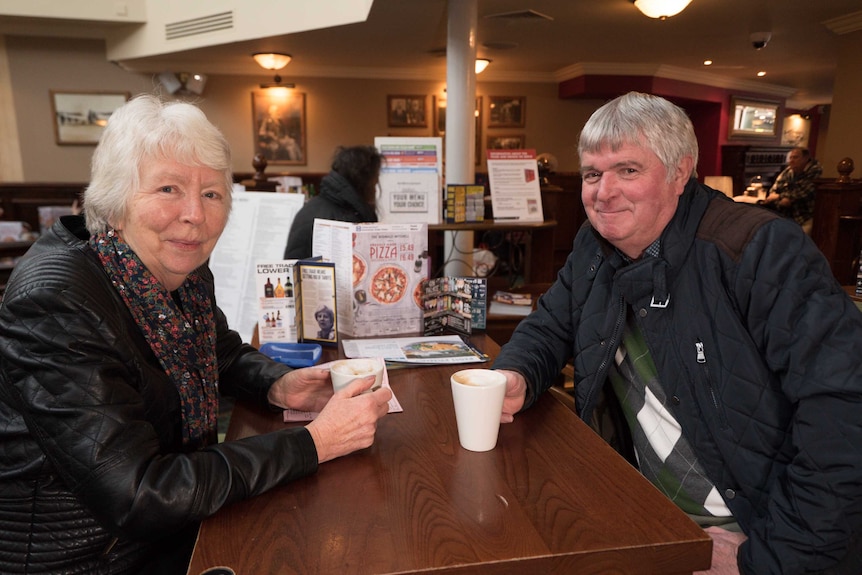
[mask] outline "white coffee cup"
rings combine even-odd
[[[375,381],[371,389],[376,389],[382,385],[382,378],[384,363],[378,358],[355,358],[335,361],[330,367],[330,375],[332,382],[334,391],[338,391],[354,380],[363,378],[375,375]]]
[[[472,451],[488,451],[496,446],[506,388],[506,377],[503,373],[488,369],[466,369],[454,373],[450,379],[460,444],[465,449]]]

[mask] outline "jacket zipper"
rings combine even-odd
[[[728,428],[722,411],[713,385],[711,379],[705,351],[705,347],[703,341],[699,339],[695,342],[696,356],[696,361],[701,367],[711,402],[720,420],[722,429]]]
[[[618,312],[616,321],[610,339],[606,341],[606,349],[605,356],[598,368],[596,377],[585,398],[584,405],[584,410],[581,417],[585,422],[589,423],[592,415],[592,398],[598,382],[603,382],[605,378],[604,375],[606,372],[613,352],[616,348],[616,343],[620,336],[625,319],[626,310],[624,298],[621,294],[618,299]]]

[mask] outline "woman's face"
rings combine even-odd
[[[146,162],[141,169],[140,188],[132,195],[123,220],[114,223],[114,227],[163,286],[172,291],[182,285],[188,275],[208,259],[227,222],[229,211],[229,190],[224,189],[223,173],[209,168],[183,165],[172,160]]]
[[[329,313],[325,312],[319,312],[314,315],[321,329],[331,329],[333,325],[332,317]]]

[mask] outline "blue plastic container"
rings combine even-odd
[[[269,342],[264,344],[260,347],[260,351],[274,360],[292,367],[306,367],[314,365],[321,359],[322,348],[319,344],[309,343],[291,343]]]

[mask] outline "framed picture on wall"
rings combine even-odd
[[[68,92],[51,90],[50,97],[54,122],[55,140],[58,145],[93,145],[97,144],[111,114],[128,100],[131,95],[127,92]]]
[[[442,137],[445,136],[445,132],[447,99],[433,96],[433,115],[434,135]],[[475,115],[475,162],[477,166],[481,164],[482,121],[482,96],[477,96],[476,99],[474,117]]]
[[[427,128],[427,116],[426,103],[427,97],[424,95],[389,95],[387,98],[388,127],[402,127],[423,128]],[[445,118],[443,122],[445,128]]]
[[[489,96],[489,107],[488,128],[521,128],[525,127],[526,115],[526,98],[523,96]]]
[[[291,89],[266,89],[252,93],[252,106],[255,153],[262,153],[269,164],[282,165],[307,165],[306,130],[306,95]]]
[[[487,137],[486,150],[499,149],[525,149],[525,135],[494,135]]]

